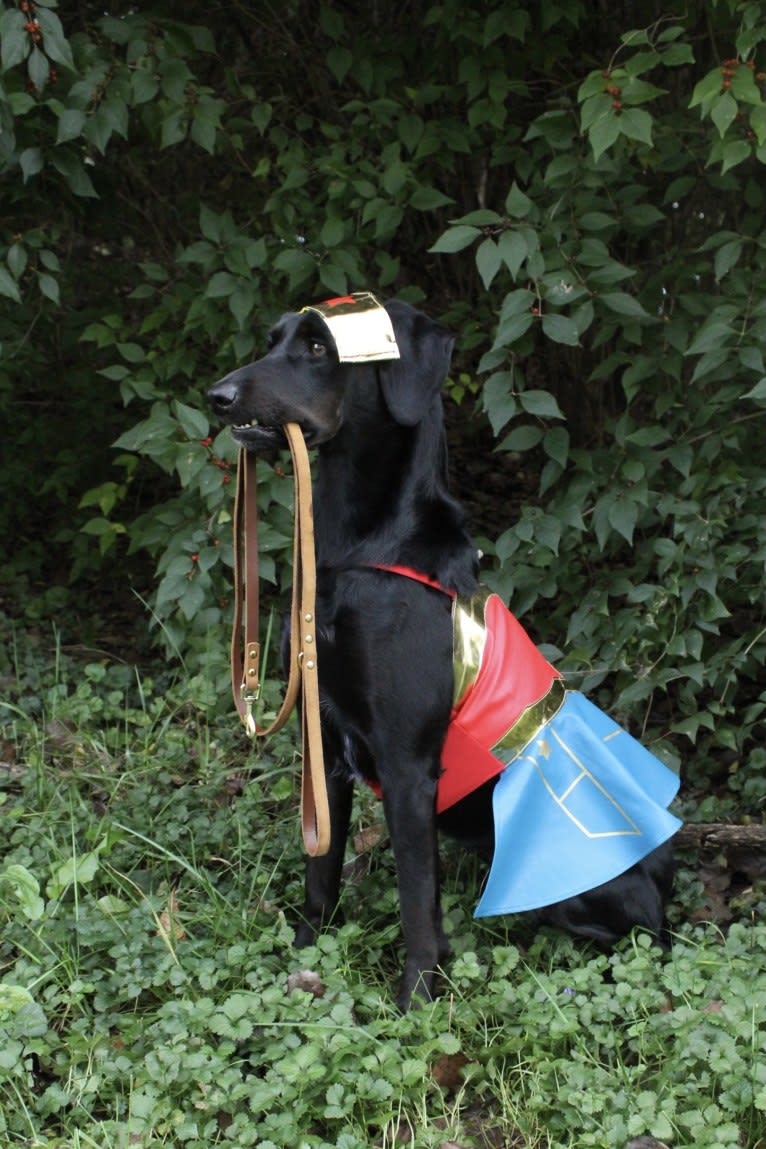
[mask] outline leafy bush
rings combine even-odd
[[[203,391],[214,378],[256,354],[265,330],[283,307],[362,286],[422,302],[459,331],[450,404],[473,405],[509,465],[535,477],[514,523],[500,509],[519,494],[499,484],[491,531],[483,525],[486,577],[559,655],[562,668],[653,741],[668,760],[691,759],[686,776],[703,791],[722,777],[736,780],[731,812],[757,814],[764,708],[764,480],[759,454],[766,399],[764,301],[765,20],[752,0],[691,3],[677,16],[635,5],[595,16],[574,0],[551,6],[444,3],[356,14],[353,24],[337,6],[320,4],[318,25],[301,2],[265,24],[251,5],[209,29],[207,9],[191,4],[182,23],[149,6],[58,18],[53,0],[28,9],[5,5],[0,102],[8,215],[0,290],[14,305],[0,332],[10,355],[0,374],[0,406],[9,419],[22,403],[37,414],[19,434],[6,474],[5,533],[22,540],[5,574],[26,587],[49,577],[49,552],[28,523],[29,460],[43,443],[50,458],[38,508],[48,541],[66,549],[75,578],[85,578],[99,559],[110,576],[127,552],[149,554],[159,577],[150,604],[159,639],[198,669],[223,648],[228,605],[231,444],[208,423]],[[267,576],[283,585],[289,576],[289,482],[274,473],[261,486]],[[458,446],[467,426],[461,411],[449,421]],[[478,477],[454,474],[459,495]],[[270,72],[264,61],[301,62]]]

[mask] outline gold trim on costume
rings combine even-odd
[[[466,599],[462,598],[455,599],[453,605],[453,649],[454,687],[453,706],[457,706],[462,700],[469,687],[473,686],[478,676],[482,661],[487,632],[485,617],[486,604],[491,593],[487,590],[482,590]]]
[[[513,761],[541,728],[557,714],[564,702],[567,692],[562,680],[557,678],[552,681],[550,688],[542,698],[528,706],[516,720],[510,728],[491,748],[491,754],[504,759],[506,754],[510,752],[509,763]],[[546,747],[541,745],[541,752],[547,758]]]
[[[387,359],[399,359],[400,355],[391,320],[386,310],[371,292],[360,292],[349,296],[302,308],[302,312],[312,312],[319,315],[328,327],[335,342],[340,362],[366,362]]]

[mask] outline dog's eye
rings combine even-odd
[[[308,343],[308,348],[310,355],[318,357],[326,354],[326,347],[324,343],[319,340],[311,339]]]

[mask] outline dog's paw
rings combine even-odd
[[[399,1010],[404,1013],[411,1009],[417,1009],[433,1001],[435,996],[435,986],[436,976],[434,972],[417,969],[411,970],[405,967],[396,998],[396,1003]]]
[[[303,920],[297,927],[295,932],[294,947],[300,949],[314,944],[318,931],[313,925]]]

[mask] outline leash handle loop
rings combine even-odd
[[[295,492],[293,581],[290,617],[290,651],[288,683],[277,717],[264,729],[256,724],[252,709],[260,694],[259,587],[256,456],[244,450],[239,452],[233,526],[234,536],[234,580],[235,602],[231,644],[231,682],[235,706],[248,734],[265,737],[284,726],[294,707],[300,691],[303,756],[301,800],[303,838],[306,850],[312,857],[326,854],[330,844],[330,824],[319,713],[319,695],[315,624],[316,575],[310,466],[303,436],[297,424],[286,424],[285,430],[293,461]]]

